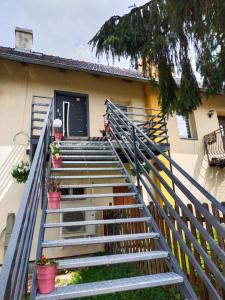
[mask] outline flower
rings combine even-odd
[[[59,119],[54,119],[53,123],[53,127],[58,128],[62,127],[62,121]]]

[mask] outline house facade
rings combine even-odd
[[[29,144],[31,128],[31,120],[32,100],[33,96],[54,98],[54,111],[55,117],[63,119],[63,135],[70,137],[102,137],[101,131],[104,126],[104,116],[106,111],[105,100],[108,98],[115,103],[126,107],[131,106],[150,108],[158,108],[157,101],[158,91],[150,87],[147,79],[137,72],[116,68],[45,55],[31,51],[29,42],[20,49],[20,43],[16,44],[16,49],[0,47],[0,126],[1,130],[0,151],[0,217],[1,251],[0,264],[3,260],[4,234],[8,214],[17,213],[25,185],[15,183],[10,174],[12,167],[22,160],[29,160]],[[225,114],[224,95],[207,98],[203,95],[203,105],[187,119],[181,116],[168,117],[168,133],[170,145],[170,155],[176,161],[192,176],[208,190],[219,200],[223,201],[223,194],[225,183],[224,179],[225,171],[220,167],[210,167],[204,150],[204,136],[218,129]],[[51,249],[51,256],[57,257],[98,252],[102,250],[101,245],[76,247]],[[61,236],[66,237],[79,235],[79,233],[60,229],[49,231],[51,237]],[[85,205],[108,205],[116,200],[110,197],[96,200],[86,200]],[[100,229],[96,227],[91,229],[87,227],[85,232],[86,236],[97,234]],[[22,29],[17,29],[20,38],[32,33]],[[36,245],[32,245],[31,260],[35,258]],[[76,207],[84,205],[84,201],[79,200],[73,203]],[[112,188],[105,188],[102,192],[108,193],[112,192]],[[35,233],[35,241],[38,237],[38,223]],[[88,219],[97,217],[93,214],[87,216]],[[85,190],[84,193],[91,194],[92,190]],[[163,186],[159,185],[161,190],[165,192]],[[51,221],[57,221],[53,215]],[[40,208],[38,216],[40,219]],[[63,205],[67,205],[66,200]]]

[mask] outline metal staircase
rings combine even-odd
[[[72,226],[99,226],[109,224],[137,223],[146,222],[147,225],[151,222],[151,218],[140,194],[132,182],[130,177],[118,155],[113,145],[110,141],[97,142],[83,141],[66,141],[61,143],[63,155],[63,168],[55,169],[50,168],[50,178],[59,179],[62,181],[61,187],[65,189],[74,188],[92,188],[93,194],[71,195],[62,196],[62,201],[68,200],[71,201],[71,207],[62,208],[54,210],[45,210],[47,204],[45,199],[43,205],[43,223],[41,226],[41,237],[44,237],[44,231],[52,228],[56,228]],[[72,286],[59,287],[52,293],[48,295],[44,295],[36,294],[36,283],[33,284],[33,291],[31,299],[69,299],[138,289],[159,286],[165,286],[183,283],[183,278],[178,272],[176,273],[171,266],[169,272],[157,274],[152,274],[130,278],[123,278],[107,281],[79,284]],[[160,249],[154,251],[136,252],[98,256],[93,256],[63,259],[58,261],[58,269],[73,269],[113,264],[130,263],[160,259],[164,259],[169,261],[169,253],[164,249]],[[101,244],[132,241],[148,241],[151,239],[160,239],[160,234],[147,226],[148,229],[140,233],[123,233],[111,235],[81,237],[64,239],[50,240],[43,240],[39,249],[38,258],[45,248]],[[128,209],[138,209],[140,212],[140,217],[132,218],[127,217],[112,219],[100,219],[70,222],[66,222],[50,223],[46,221],[46,216],[60,214],[68,212],[102,211],[124,211]],[[136,204],[125,205],[91,206],[86,206],[78,207],[73,203],[77,200],[86,199],[92,199],[107,198],[110,197],[132,197],[136,200]],[[102,193],[100,188],[124,186],[128,186],[131,192],[125,193]],[[88,182],[92,180],[98,181],[98,183],[75,184],[81,180]],[[72,180],[73,184],[67,184]]]
[[[167,131],[162,121],[157,125],[155,120],[147,119],[143,126],[134,122],[115,105],[107,99],[107,115],[110,131],[107,139],[101,141],[87,140],[62,141],[63,163],[62,168],[52,169],[48,153],[51,140],[53,107],[51,101],[47,108],[45,120],[33,159],[29,176],[24,192],[0,276],[0,300],[18,300],[27,298],[29,261],[35,226],[37,225],[38,206],[41,206],[41,218],[36,260],[38,260],[43,252],[58,247],[65,249],[82,245],[104,245],[105,249],[112,249],[111,245],[129,245],[119,252],[113,251],[107,255],[65,258],[59,259],[58,269],[72,269],[126,263],[149,263],[163,261],[165,268],[160,267],[135,277],[121,278],[105,281],[80,284],[57,288],[53,293],[46,295],[39,295],[37,289],[37,275],[34,269],[31,299],[72,299],[131,290],[161,286],[176,285],[184,299],[195,300],[223,300],[225,295],[225,229],[224,225],[225,207],[220,203],[174,161],[168,155]],[[92,191],[84,193],[63,193],[61,209],[47,210],[47,191],[44,184],[46,178],[57,178],[61,180],[60,188],[65,191],[69,189],[87,189]],[[47,230],[76,226],[97,226],[105,229],[99,234],[90,234],[84,237],[47,239]],[[48,220],[53,216],[59,216],[67,212],[98,212],[101,217],[89,220],[66,222]],[[100,201],[111,198],[119,199],[124,197],[129,197],[134,200],[130,203],[116,205]],[[142,189],[150,199],[159,218],[155,219],[143,200]],[[125,167],[124,163],[129,163],[136,176],[137,188]],[[129,189],[124,192],[102,191],[106,188],[115,188],[119,187]],[[201,204],[203,198],[211,205],[211,211]],[[139,224],[137,231],[128,230],[132,224]],[[76,205],[76,201],[87,201],[91,203],[80,206]],[[194,290],[196,285],[202,292],[198,297]],[[117,230],[105,230],[108,226],[116,226]],[[194,206],[196,214],[190,209],[189,202]],[[72,205],[63,207],[64,200]],[[130,211],[138,211],[138,214],[131,215]],[[195,276],[193,281],[190,272]],[[157,118],[162,119],[161,114]]]

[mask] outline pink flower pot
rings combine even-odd
[[[61,141],[62,139],[62,132],[58,131],[60,132],[55,132],[55,141]]]
[[[55,284],[56,270],[56,266],[54,265],[46,265],[44,266],[38,265],[37,268],[38,285],[38,289],[40,294],[47,294],[53,292],[55,289]]]
[[[60,207],[61,196],[61,192],[59,191],[55,192],[48,192],[48,209],[59,209]]]
[[[54,156],[52,160],[53,168],[61,168],[62,164],[62,157],[56,158]]]

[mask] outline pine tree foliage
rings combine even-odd
[[[96,50],[96,55],[101,57],[104,53],[108,57],[119,58],[121,57],[130,58],[137,69],[141,60],[142,63],[143,74],[150,77],[150,79],[153,83],[156,79],[156,73],[160,89],[159,102],[164,113],[174,113],[175,111],[183,114],[187,114],[196,109],[201,103],[200,91],[196,77],[191,64],[191,57],[195,52],[196,60],[196,69],[202,76],[204,86],[209,94],[214,94],[224,89],[225,73],[225,0],[151,0],[142,6],[133,8],[129,13],[123,16],[113,16],[103,25],[99,31],[90,42]],[[181,81],[178,87],[174,78],[173,73],[174,68],[179,71],[181,77]]]

